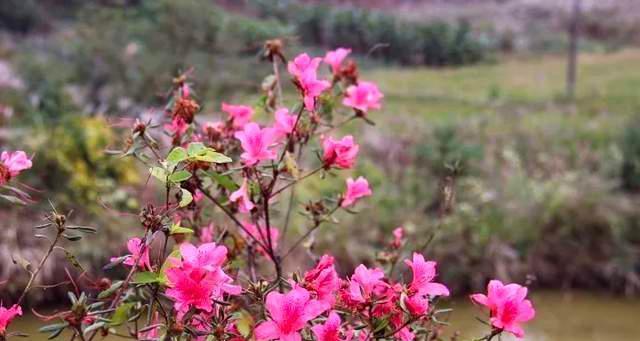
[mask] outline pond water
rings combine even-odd
[[[557,292],[539,292],[532,295],[537,314],[535,321],[525,326],[526,336],[524,341],[640,341],[640,299],[634,299],[582,292],[561,293]],[[453,325],[449,328],[449,335],[456,330],[461,332],[460,340],[468,340],[481,336],[487,331],[487,327],[474,318],[485,316],[466,299],[455,299],[442,302],[439,308],[449,306],[454,309],[449,320]],[[30,334],[28,340],[39,341],[47,340],[46,334],[38,334],[37,330],[41,324],[33,315],[23,317],[12,324],[11,330],[19,330]],[[501,341],[512,341],[517,339],[511,337],[503,337]],[[110,341],[118,338],[109,338]]]

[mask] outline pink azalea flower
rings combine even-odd
[[[166,295],[173,300],[175,309],[179,312],[186,313],[192,308],[199,309],[204,311],[211,312],[213,308],[213,303],[212,298],[215,286],[218,284],[213,279],[209,271],[202,268],[190,268],[174,267],[166,270],[169,287],[166,291]]]
[[[423,295],[415,294],[407,297],[404,302],[407,308],[412,315],[419,316],[424,314],[428,311],[429,305],[429,300]]]
[[[272,160],[277,158],[275,151],[271,150],[270,147],[275,141],[276,134],[272,128],[260,128],[258,124],[254,123],[249,123],[244,126],[244,129],[235,133],[235,137],[239,140],[244,151],[241,155],[241,157],[247,166],[253,166],[264,160]]]
[[[268,247],[269,245],[269,237],[265,233],[265,228],[252,224],[248,222],[244,222],[243,225],[247,233],[259,241],[264,245]],[[271,244],[274,250],[278,248],[279,230],[271,225],[270,232]],[[256,248],[259,253],[265,256],[268,255],[267,250],[262,249],[262,246],[256,245]],[[248,241],[253,241],[252,237]]]
[[[298,79],[303,95],[303,99],[306,109],[310,111],[315,111],[316,101],[317,97],[321,95],[326,89],[330,88],[331,84],[325,80],[321,80],[317,79],[315,73],[305,73]]]
[[[242,288],[231,284],[233,280],[223,271],[221,267],[225,260],[227,251],[224,246],[218,246],[214,243],[204,244],[197,248],[189,243],[183,243],[180,248],[181,259],[173,259],[172,266],[166,272],[169,287],[166,291],[167,296],[173,300],[175,309],[182,314],[187,313],[192,307],[206,312],[212,312],[214,299],[221,299],[223,294],[236,295],[240,294]]]
[[[381,100],[384,96],[379,90],[376,84],[370,82],[362,81],[355,85],[349,86],[346,91],[346,96],[343,100],[344,105],[355,109],[365,113],[372,109],[381,109]]]
[[[295,60],[289,62],[288,67],[289,72],[296,78],[298,86],[302,92],[305,108],[310,111],[315,110],[315,106],[316,98],[323,92],[331,86],[330,82],[323,80],[319,80],[317,77],[317,69],[322,58],[311,58],[305,52],[294,59]]]
[[[398,228],[394,229],[392,233],[394,237],[394,239],[392,243],[392,247],[397,249],[401,247],[403,243],[404,233],[404,228],[402,227],[396,227]]]
[[[382,279],[384,278],[384,273],[380,268],[369,269],[361,263],[355,270],[354,273],[349,282],[348,293],[350,299],[356,302],[364,303],[375,294],[379,293],[385,289],[387,285]]]
[[[318,57],[312,58],[306,53],[302,53],[294,58],[293,60],[288,63],[288,70],[290,74],[297,78],[301,78],[303,75],[311,73],[315,76],[317,72],[317,69],[322,59]]]
[[[415,335],[408,326],[404,326],[406,327],[402,327],[396,334],[395,337],[401,341],[410,341],[414,340],[415,336]],[[402,318],[402,314],[394,314],[391,318],[391,323],[395,328],[399,328],[405,324]]]
[[[266,300],[266,307],[270,316],[270,320],[260,323],[256,328],[254,332],[255,336],[258,341],[266,340],[297,341],[301,340],[300,330],[305,327],[306,323],[315,318],[328,309],[329,306],[317,300],[311,299],[308,291],[300,287],[294,287],[291,291],[286,294],[273,291],[268,294]]]
[[[441,296],[449,296],[449,290],[445,285],[432,282],[436,275],[436,267],[437,263],[432,261],[425,261],[423,255],[418,253],[413,253],[413,257],[412,261],[405,259],[405,263],[412,269],[413,279],[409,287],[410,292],[420,295]]]
[[[297,116],[295,115],[289,114],[289,110],[285,108],[280,108],[275,113],[275,123],[274,128],[278,138],[284,137],[293,132],[296,122]]]
[[[166,131],[172,135],[182,136],[188,129],[189,126],[182,117],[178,116],[176,116],[176,117],[172,119],[171,123],[165,124],[164,127],[165,131]]]
[[[214,226],[212,223],[205,227],[201,227],[199,237],[201,243],[209,243],[213,242],[214,238]]]
[[[331,311],[325,323],[321,325],[320,324],[312,326],[312,331],[315,336],[317,341],[343,341],[340,337],[340,330],[341,320],[339,315],[335,311]]]
[[[22,316],[22,311],[21,307],[17,305],[14,305],[8,309],[0,305],[0,336],[5,335],[6,329],[7,327],[16,316]]]
[[[246,178],[243,181],[242,185],[239,189],[230,194],[229,200],[238,204],[238,208],[241,213],[247,213],[251,211],[255,206],[251,200],[248,191],[248,182]]]
[[[130,238],[127,243],[127,249],[132,254],[124,256],[126,257],[122,264],[130,266],[134,266],[137,262],[139,268],[151,270],[151,266],[149,254],[149,247],[144,245],[144,241],[139,238]],[[109,261],[116,262],[120,257],[114,257]],[[144,251],[141,250],[144,248]]]
[[[351,49],[339,48],[333,51],[328,51],[325,56],[323,61],[327,64],[331,66],[332,71],[334,75],[339,73],[341,65],[346,56],[351,53]]]
[[[507,331],[519,338],[524,337],[524,331],[520,324],[532,320],[535,316],[535,311],[530,300],[526,299],[528,291],[527,288],[518,284],[510,284],[504,285],[501,281],[493,280],[489,282],[487,289],[487,295],[481,294],[474,294],[470,296],[474,302],[487,307],[490,312],[490,320],[493,327],[498,329]]]
[[[3,151],[0,155],[0,185],[7,183],[12,178],[17,176],[22,171],[28,169],[32,167],[32,161],[29,159],[24,151],[17,151],[13,152]]]
[[[323,160],[325,167],[334,167],[342,169],[348,169],[354,166],[359,149],[359,145],[355,143],[353,138],[350,134],[337,141],[331,137],[327,137],[322,141],[323,147]]]
[[[311,292],[316,294],[317,299],[332,306],[335,304],[335,293],[340,287],[340,280],[334,266],[334,258],[329,255],[323,255],[317,265],[312,269],[305,273],[303,282],[303,286]]]
[[[193,195],[193,201],[197,203],[203,200],[205,197],[203,193],[203,192],[198,189],[196,189]]]
[[[345,208],[353,205],[359,199],[373,194],[369,186],[368,181],[363,177],[361,176],[354,181],[352,178],[348,178],[346,181],[347,188],[345,193],[342,198],[341,207]]]
[[[249,106],[243,105],[235,105],[229,104],[222,102],[222,111],[230,115],[233,122],[233,126],[236,128],[242,128],[246,124],[250,122],[253,116],[254,112],[253,108]]]
[[[180,254],[182,258],[182,265],[186,264],[191,267],[198,268],[202,268],[209,271],[213,271],[223,265],[226,260],[227,250],[225,246],[220,245],[216,245],[216,243],[206,243],[197,247],[187,242],[180,245]]]

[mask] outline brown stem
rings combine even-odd
[[[282,89],[279,70],[277,58],[273,58],[273,69],[274,75],[276,82],[276,90],[277,102],[279,106],[282,106],[282,100],[283,102],[282,93]]]
[[[29,280],[23,291],[16,304],[20,305],[26,296],[26,295],[31,288],[37,276],[43,267],[49,257],[52,253],[61,236],[65,229],[59,228],[55,238],[49,247],[46,253],[40,261],[37,267],[34,272],[32,272]]]
[[[323,167],[325,166],[321,166],[291,182],[276,190],[271,193],[271,197],[272,197],[282,192],[288,188],[305,179],[315,174],[325,168]]]
[[[292,253],[299,245],[301,243],[313,232],[322,225],[322,224],[325,220],[324,218],[323,220],[319,220],[315,222],[314,226],[307,230],[307,232],[298,239],[283,256],[282,259],[284,259]],[[331,216],[340,206],[338,205],[328,213],[327,216]]]
[[[205,189],[199,184],[198,188],[204,195],[218,207],[250,238],[261,247],[265,250],[268,250],[267,246],[250,233],[244,226],[235,216],[235,215],[226,208]]]

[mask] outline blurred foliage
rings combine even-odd
[[[623,158],[623,162],[621,171],[622,183],[625,189],[632,191],[638,191],[640,188],[640,121],[636,120],[627,126],[624,131],[621,141],[621,146]]]
[[[481,158],[482,154],[482,147],[465,142],[458,131],[459,128],[452,125],[443,125],[434,130],[433,137],[425,139],[422,145],[417,146],[417,155],[418,165],[424,165],[429,168],[430,172],[440,178],[453,172],[459,176],[468,173],[470,170],[472,160]]]
[[[43,14],[37,3],[37,0],[4,0],[0,2],[0,28],[22,33],[25,33],[33,29],[41,22]]]
[[[137,204],[126,191],[132,186],[140,184],[139,169],[131,159],[118,159],[106,154],[106,150],[117,141],[117,137],[112,128],[103,117],[80,117],[68,115],[55,124],[37,125],[28,133],[33,137],[29,142],[29,149],[35,153],[38,161],[34,163],[34,177],[27,181],[34,187],[47,193],[57,193],[55,202],[66,207],[74,207],[86,213],[95,214],[103,211],[102,204],[106,204],[116,209],[135,209]]]
[[[478,62],[486,58],[489,47],[480,39],[474,36],[470,26],[467,22],[461,21],[456,24],[436,21],[425,23],[420,23],[404,21],[393,15],[361,8],[303,4],[293,1],[253,0],[251,3],[261,17],[279,19],[294,26],[303,44],[332,48],[339,47],[351,47],[355,52],[386,61],[408,65],[431,65],[435,66],[460,65]]]
[[[70,28],[58,32],[45,41],[27,40],[21,44],[21,53],[16,58],[21,65],[20,69],[27,79],[44,79],[47,83],[55,82],[83,85],[78,95],[84,100],[83,110],[90,112],[108,109],[131,110],[138,103],[156,104],[173,77],[179,73],[192,69],[192,74],[198,85],[198,97],[208,100],[228,92],[257,87],[260,75],[255,70],[259,65],[257,55],[265,39],[286,35],[288,31],[287,27],[274,21],[261,21],[227,13],[205,0],[144,0],[132,5],[106,6],[90,3],[79,9]],[[33,87],[40,87],[39,82],[29,82]],[[41,70],[55,70],[52,75]]]

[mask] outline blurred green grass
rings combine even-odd
[[[640,97],[636,95],[640,84],[640,50],[628,49],[606,54],[584,54],[580,56],[578,73],[579,77],[575,107],[564,100],[565,60],[563,56],[514,57],[492,64],[482,64],[460,68],[429,69],[423,68],[411,69],[387,68],[366,72],[364,76],[379,83],[385,95],[386,111],[396,114],[405,113],[434,122],[442,122],[465,118],[480,113],[491,113],[521,109],[542,114],[552,114],[575,111],[582,116],[587,116],[608,113],[619,115],[628,115],[640,110]]]

